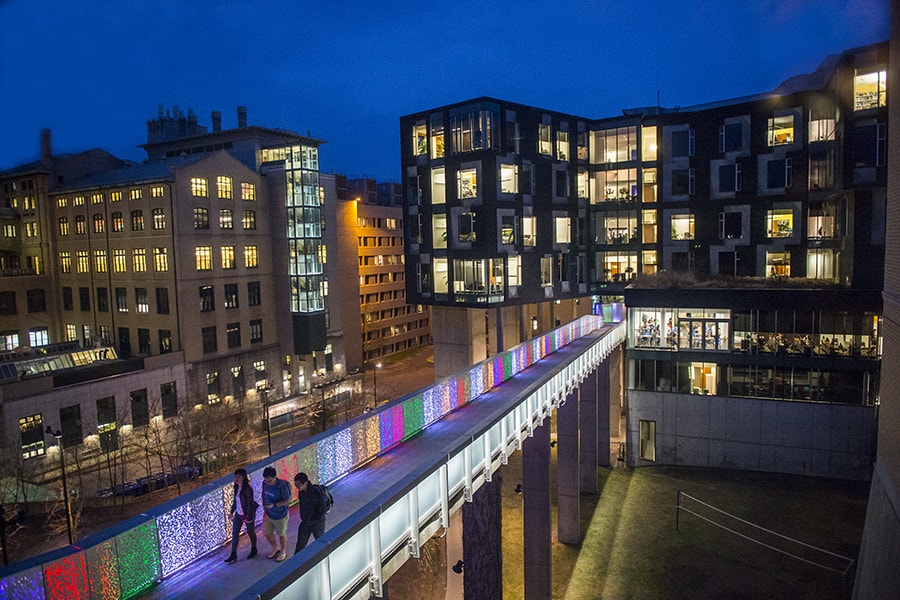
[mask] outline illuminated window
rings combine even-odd
[[[38,233],[37,232],[37,222],[25,222],[23,225],[24,229],[24,233],[26,238],[30,238],[37,237]]]
[[[101,234],[105,232],[105,219],[104,215],[100,214],[94,214],[93,217],[93,232],[97,234]]]
[[[91,194],[91,203],[94,204],[99,204],[103,203],[104,199],[104,197],[102,193],[93,193],[95,194]]]
[[[690,240],[694,239],[694,214],[682,214],[680,215],[673,215],[671,219],[671,240]]]
[[[134,201],[136,200],[140,200],[142,197],[142,190],[140,189],[131,189],[130,192],[130,200]]]
[[[500,233],[501,237],[501,244],[508,245],[516,243],[516,217],[512,215],[503,215],[501,218],[501,229]]]
[[[256,200],[256,194],[255,185],[244,181],[241,185],[241,194],[242,200],[248,201],[252,201]]]
[[[122,212],[111,212],[112,232],[124,232],[125,228],[124,220]]]
[[[437,114],[430,117],[431,125],[431,158],[439,158],[443,157],[445,152],[444,131],[444,127],[441,115]]]
[[[113,249],[113,271],[117,273],[123,273],[127,272],[127,266],[126,253],[125,249]]]
[[[208,182],[206,178],[195,177],[190,179],[191,190],[192,196],[197,197],[208,197]]]
[[[232,199],[233,197],[232,178],[227,176],[217,176],[217,190],[219,199]]]
[[[85,204],[85,197],[81,195],[80,195],[73,197],[73,206],[84,206]]]
[[[108,257],[106,249],[99,249],[94,251],[94,257],[95,271],[98,273],[106,273],[108,270]]]
[[[146,249],[144,248],[135,248],[132,250],[133,256],[133,272],[147,272]]]
[[[554,235],[556,244],[566,244],[571,243],[571,219],[568,217],[557,217],[553,220],[555,221]]]
[[[232,269],[236,268],[235,261],[235,246],[223,246],[221,249],[221,253],[222,269]]]
[[[793,236],[793,213],[791,209],[776,209],[767,211],[767,219],[766,223],[767,229],[767,237],[772,238],[785,238]]]
[[[790,252],[766,252],[766,277],[790,277]]]
[[[212,270],[212,246],[199,246],[195,248],[195,259],[196,269],[200,271]]]
[[[115,294],[116,308],[117,312],[126,313],[128,312],[127,288],[115,288]]]
[[[538,153],[546,155],[552,155],[551,124],[540,124],[538,132]]]
[[[77,235],[84,235],[86,232],[86,219],[84,215],[77,215],[75,218],[75,229]]]
[[[622,169],[596,172],[594,176],[595,191],[594,196],[596,202],[600,200],[605,201],[632,202],[637,200],[637,169]]]
[[[22,457],[26,459],[44,455],[45,453],[44,439],[45,434],[41,414],[37,414],[20,418],[19,423],[21,442]]]
[[[77,271],[80,273],[90,273],[90,264],[89,251],[85,250],[79,250],[76,254]]]
[[[208,209],[201,207],[195,207],[193,210],[193,223],[194,229],[209,229],[209,213]]]
[[[522,264],[521,257],[517,255],[509,255],[507,258],[507,269],[508,285],[511,287],[520,286],[522,279]]]
[[[154,267],[156,272],[168,272],[168,256],[166,247],[157,247],[153,249]]]
[[[532,216],[526,216],[522,218],[522,231],[523,245],[527,247],[533,247],[536,245],[537,229],[536,217]]]
[[[516,165],[500,164],[500,171],[501,193],[517,193],[518,170]]]
[[[251,210],[244,210],[242,216],[242,226],[244,230],[255,230],[256,226],[255,211]]]
[[[225,284],[224,288],[225,294],[225,308],[239,308],[238,284]]]
[[[152,226],[154,230],[165,230],[166,226],[166,217],[165,212],[163,208],[154,208],[152,212]]]
[[[122,192],[120,191],[114,191],[110,193],[110,202],[120,202],[122,199]]]
[[[244,246],[244,264],[245,268],[258,268],[258,250],[256,245]]]
[[[147,290],[146,288],[135,288],[135,300],[136,312],[140,314],[149,314],[149,306]]]
[[[412,143],[413,155],[417,156],[427,154],[427,131],[424,121],[414,124],[412,132]]]
[[[136,210],[131,212],[131,225],[132,231],[144,231],[144,221],[143,214],[141,210]]]
[[[18,231],[16,225],[12,224],[8,224],[3,226],[3,237],[8,238],[18,238]]]
[[[566,161],[569,157],[569,140],[568,131],[562,129],[557,132],[556,149],[556,156],[559,161]],[[566,124],[563,122],[560,127]]]
[[[768,119],[768,131],[767,140],[768,146],[775,146],[792,144],[795,140],[794,129],[794,119],[793,115],[787,115],[783,116],[778,116]]]
[[[67,198],[61,197],[57,199],[57,204],[58,208],[65,208],[69,205],[68,204]]]
[[[446,186],[445,167],[432,168],[431,189],[431,200],[432,204],[444,204],[446,201]]]
[[[32,347],[37,347],[44,346],[49,344],[49,335],[47,327],[36,327],[29,330],[29,345]]]
[[[887,70],[876,70],[874,71],[857,71],[854,78],[854,110],[857,111],[886,106],[887,102]]]
[[[646,126],[641,128],[641,143],[642,147],[641,151],[642,157],[642,161],[653,161],[657,160],[657,126]]]
[[[69,236],[69,223],[67,217],[60,217],[58,221],[59,236]]]
[[[461,169],[457,174],[457,191],[459,199],[472,198],[478,198],[477,169],[472,168],[470,169]]]
[[[233,229],[233,211],[230,209],[220,209],[219,214],[219,225],[220,229],[228,230]]]
[[[591,154],[594,163],[607,163],[633,161],[638,159],[637,140],[637,126],[614,128],[592,132],[593,147]]]
[[[151,198],[159,198],[164,197],[164,186],[152,186],[150,192],[151,190]]]
[[[215,310],[215,300],[214,287],[210,285],[206,285],[199,288],[200,307],[200,312],[209,312]]]
[[[649,251],[642,251],[641,262],[642,260],[642,272],[646,274],[656,274],[658,265],[657,251],[653,250]]]
[[[542,257],[540,265],[541,285],[543,287],[552,287],[553,283],[552,278],[552,270],[553,258],[548,256],[549,257]]]
[[[60,268],[61,272],[66,274],[71,273],[71,253],[68,251],[59,251]]]
[[[823,151],[809,151],[809,188],[813,190],[832,188],[834,184],[834,155],[830,149]]]
[[[832,118],[811,119],[809,125],[809,141],[813,142],[835,140],[835,119]]]
[[[806,277],[812,279],[837,280],[839,273],[839,263],[840,253],[838,250],[829,248],[810,248],[807,252],[807,262]]]

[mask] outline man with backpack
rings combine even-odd
[[[299,511],[301,520],[298,531],[295,554],[305,547],[311,534],[316,540],[324,533],[326,522],[326,513],[331,508],[328,499],[329,492],[321,485],[313,484],[306,473],[298,472],[293,479],[298,491]]]

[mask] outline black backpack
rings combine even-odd
[[[334,500],[332,495],[327,485],[323,484],[319,484],[315,487],[319,488],[323,498],[324,511],[326,514],[330,512],[334,504]]]

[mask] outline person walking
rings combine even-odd
[[[312,484],[307,474],[299,471],[294,478],[294,483],[298,490],[299,512],[301,520],[299,525],[295,550],[295,554],[302,550],[306,545],[311,534],[317,539],[324,533],[326,522],[326,509],[324,491],[321,486]]]
[[[272,467],[266,467],[263,472],[262,496],[264,512],[263,532],[272,549],[267,558],[275,558],[279,563],[287,558],[286,551],[288,517],[289,506],[292,494],[288,482],[277,477],[276,470]]]
[[[237,550],[241,528],[245,525],[248,537],[251,543],[251,550],[246,559],[251,559],[257,556],[257,538],[255,528],[256,509],[260,506],[254,499],[250,479],[245,469],[240,468],[234,471],[234,496],[229,513],[232,519],[232,531],[231,554],[224,562],[233,564],[237,559]]]

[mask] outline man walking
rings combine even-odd
[[[272,467],[266,467],[263,472],[262,496],[264,512],[263,532],[265,537],[272,547],[272,551],[266,557],[270,559],[274,558],[279,562],[286,560],[286,551],[288,516],[291,494],[290,487],[287,481],[277,478],[276,470]],[[276,544],[276,534],[278,539]]]
[[[299,525],[295,550],[295,554],[305,547],[311,534],[317,539],[324,533],[326,522],[326,510],[324,492],[322,487],[311,483],[307,474],[300,471],[294,478],[294,483],[298,490],[299,510],[301,521]]]

